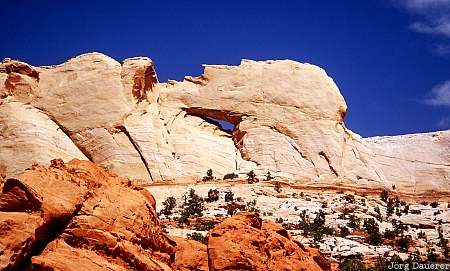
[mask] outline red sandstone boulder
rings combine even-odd
[[[37,166],[21,175],[18,179],[8,179],[4,184],[0,200],[0,246],[2,253],[0,257],[0,269],[13,270],[20,264],[35,269],[76,270],[94,270],[98,269],[127,270],[134,268],[140,270],[170,270],[169,266],[175,257],[174,242],[162,233],[154,207],[155,202],[151,194],[130,184],[127,180],[110,173],[90,162],[74,160],[65,165],[61,160],[53,160],[49,168]]]
[[[208,261],[207,246],[199,242],[192,240],[185,239],[177,237],[171,237],[176,243],[176,249],[175,260],[172,266],[172,270],[183,271],[188,271],[192,270],[201,271],[208,271]]]
[[[305,248],[290,237],[282,227],[274,223],[264,222],[255,215],[244,213],[225,220],[210,232],[207,246],[196,241],[179,238],[170,238],[163,233],[155,209],[155,200],[148,191],[133,185],[128,179],[124,179],[88,161],[74,160],[66,164],[59,160],[53,160],[50,167],[35,166],[15,179],[8,179],[4,182],[0,196],[0,270],[14,270],[18,269],[37,270],[174,270],[184,271],[195,270],[201,271],[216,270],[330,270],[328,262],[319,253]]]
[[[315,260],[309,250],[304,247],[289,236],[286,230],[277,224],[263,221],[256,215],[247,213],[242,213],[225,220],[217,226],[209,233],[208,250],[209,270],[297,270],[320,271],[329,269],[320,262],[320,266]]]

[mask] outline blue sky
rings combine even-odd
[[[349,128],[364,136],[401,134],[431,131],[450,128],[450,0],[365,0],[327,1],[323,0],[295,1],[128,1],[32,1],[16,0],[3,2],[0,14],[1,37],[0,48],[0,59],[11,57],[36,65],[57,64],[79,54],[94,51],[102,52],[119,60],[134,56],[148,56],[154,60],[160,80],[181,79],[186,75],[198,75],[202,73],[202,64],[226,64],[237,65],[242,58],[259,60],[274,59],[289,59],[316,64],[324,68],[334,79],[346,99],[349,108],[346,123]]]

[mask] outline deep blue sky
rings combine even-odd
[[[386,135],[431,131],[450,127],[444,120],[450,116],[450,106],[433,106],[424,102],[433,87],[450,79],[450,55],[438,55],[433,48],[438,44],[446,46],[449,37],[414,32],[408,28],[420,15],[412,13],[393,4],[394,0],[294,1],[133,1],[31,1],[15,0],[2,3],[0,14],[1,37],[0,48],[0,58],[9,57],[22,60],[34,65],[57,64],[79,54],[94,51],[102,52],[119,60],[134,56],[148,56],[154,60],[160,81],[171,79],[182,79],[184,75],[198,75],[202,73],[202,64],[238,64],[242,58],[259,60],[274,59],[289,59],[316,64],[324,68],[335,81],[346,99],[349,109],[346,121],[348,127],[363,136]]]

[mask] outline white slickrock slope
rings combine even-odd
[[[170,81],[159,84],[152,61],[147,58],[129,58],[120,63],[100,53],[89,53],[71,59],[60,65],[49,67],[34,67],[25,63],[7,59],[0,64],[0,165],[8,175],[14,175],[34,163],[48,163],[50,158],[62,157],[65,161],[74,158],[89,159],[127,177],[149,181],[172,180],[180,181],[201,178],[210,167],[218,177],[231,172],[244,174],[253,169],[260,177],[270,171],[272,175],[301,183],[315,181],[334,185],[342,183],[356,187],[396,187],[410,193],[419,193],[431,190],[450,191],[450,131],[408,136],[363,139],[346,128],[344,122],[347,106],[335,83],[320,67],[287,60],[279,61],[259,61],[243,60],[239,66],[205,65],[204,74],[198,77],[186,77],[183,82]],[[228,121],[235,126],[232,133],[225,132],[211,118]]]

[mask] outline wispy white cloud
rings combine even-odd
[[[414,31],[427,34],[444,35],[442,36],[450,37],[450,18],[440,18],[433,21],[425,22],[415,22],[411,24],[409,28]]]
[[[438,37],[432,45],[435,53],[440,56],[446,56],[450,55],[450,0],[391,0],[396,6],[411,15],[412,20],[408,28],[412,31]],[[450,108],[450,79],[440,84],[435,85],[424,99],[425,103],[431,106],[438,106]],[[450,116],[446,116],[441,118],[437,123],[439,128],[448,129],[450,128]]]
[[[450,106],[450,80],[448,80],[441,84],[437,85],[433,87],[429,96],[425,101],[427,104],[437,106]]]
[[[416,15],[416,20],[412,22],[409,28],[414,31],[427,34],[439,35],[450,39],[450,0],[393,0],[396,5],[401,8],[405,10],[411,14]]]
[[[437,55],[442,56],[450,55],[450,45],[441,44],[437,44],[434,46],[434,50]]]
[[[450,108],[450,80],[448,80],[441,84],[434,86],[428,96],[425,100],[426,103],[432,106],[441,106]],[[437,127],[441,129],[450,129],[450,116],[446,116],[442,117],[437,123]]]
[[[428,14],[430,11],[432,12],[437,10],[442,11],[442,9],[446,10],[450,10],[449,3],[450,5],[450,0],[394,0],[395,3],[407,9],[411,12],[420,13],[424,13]]]
[[[449,129],[450,127],[450,117],[446,117],[442,118],[438,123],[438,126],[441,128],[445,129]]]

